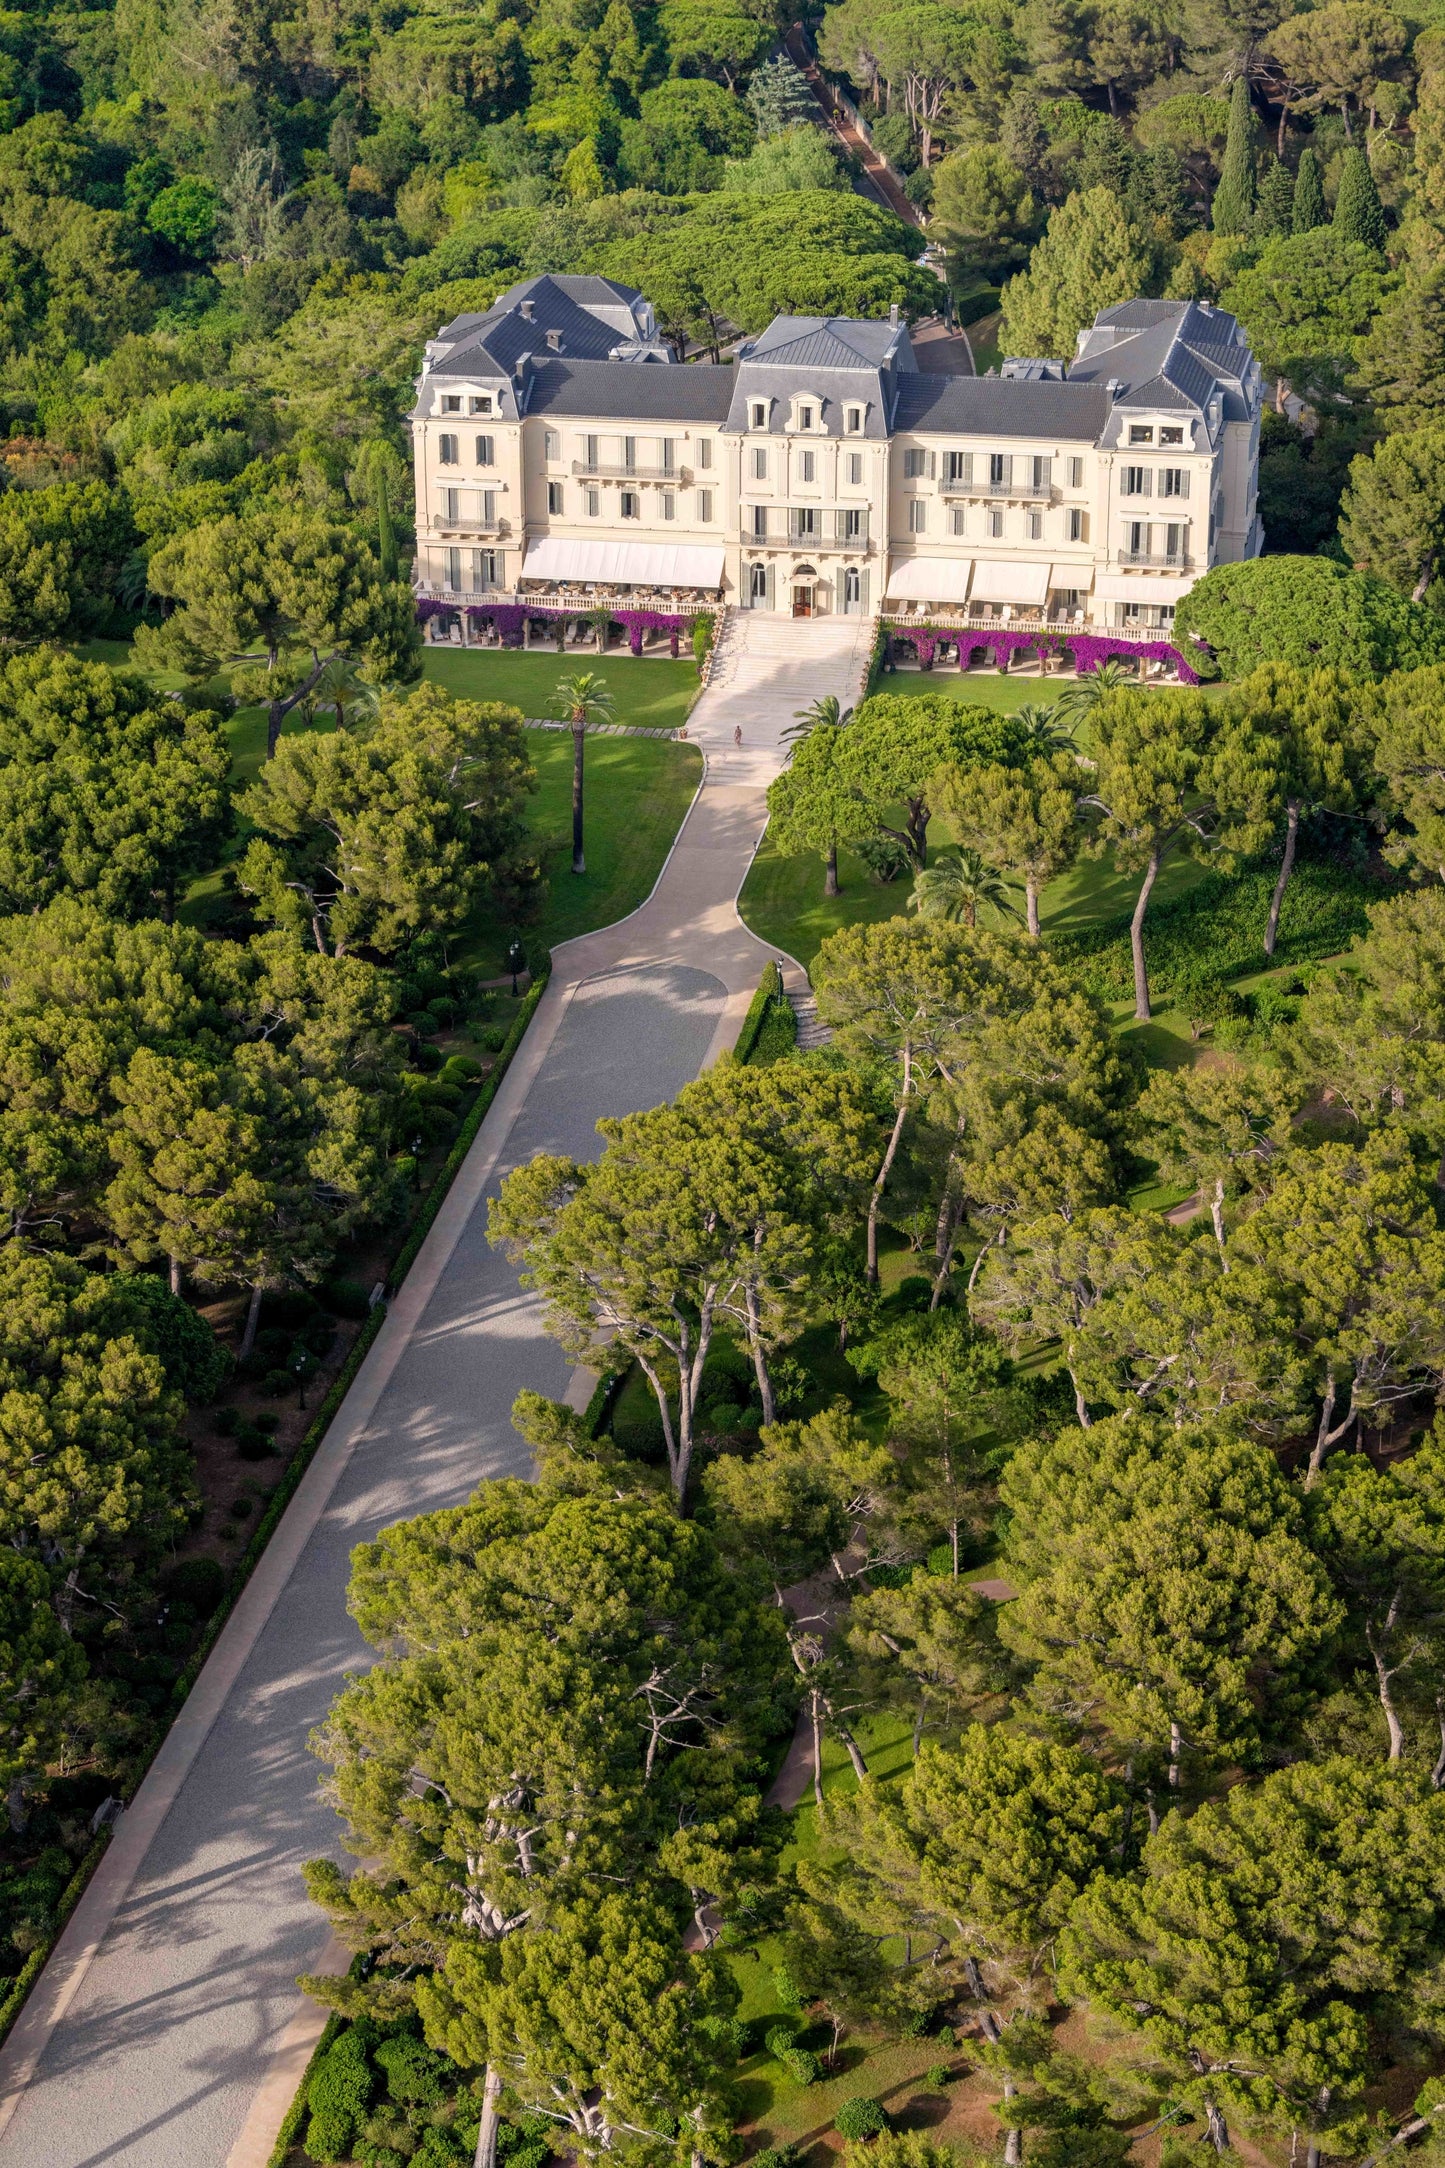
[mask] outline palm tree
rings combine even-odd
[[[588,722],[611,721],[613,714],[613,699],[602,679],[592,671],[560,679],[554,693],[554,704],[570,723],[574,741],[573,790],[573,873],[582,874],[586,871],[583,843],[584,737]]]
[[[1075,725],[1069,718],[1070,711],[1066,704],[1067,695],[1052,704],[1028,703],[1020,706],[1015,712],[1015,719],[1029,735],[1036,751],[1042,754],[1073,750]]]
[[[975,927],[979,905],[988,904],[1007,917],[1019,918],[1009,885],[976,851],[961,847],[951,856],[940,856],[931,867],[917,871],[909,904],[922,918]]]
[[[796,721],[782,732],[781,742],[791,748],[787,757],[790,764],[797,746],[819,728],[843,729],[852,721],[855,711],[852,707],[843,710],[837,695],[829,694],[818,698],[806,708],[795,712]]]
[[[1088,714],[1104,697],[1137,682],[1134,673],[1120,660],[1113,658],[1101,662],[1096,670],[1078,675],[1075,684],[1061,693],[1055,705],[1058,710],[1070,716],[1081,717]]]
[[[312,686],[309,698],[312,709],[330,707],[334,709],[337,729],[342,730],[349,722],[372,719],[378,711],[379,697],[376,687],[364,677],[359,666],[353,659],[337,653],[323,665]]]

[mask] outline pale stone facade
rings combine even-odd
[[[501,598],[725,603],[789,614],[965,612],[975,617],[1027,615],[1103,627],[1167,625],[1177,601],[1208,566],[1258,554],[1259,368],[1234,318],[1205,304],[1138,300],[1100,313],[1071,364],[1008,360],[997,378],[921,372],[903,324],[781,316],[726,365],[676,364],[657,335],[652,309],[638,293],[597,277],[543,277],[515,286],[484,315],[460,317],[429,344],[414,411],[418,594],[462,607]]]

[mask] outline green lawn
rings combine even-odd
[[[590,736],[586,742],[586,874],[575,877],[570,869],[572,744],[570,733],[535,730],[526,733],[529,752],[538,772],[539,790],[528,802],[526,817],[538,845],[548,889],[538,920],[523,929],[481,910],[461,930],[459,960],[487,977],[500,974],[507,945],[519,929],[527,943],[552,945],[620,919],[643,902],[652,888],[701,777],[701,754],[690,744],[640,738]]]
[[[875,880],[861,860],[846,846],[839,851],[840,897],[823,897],[823,862],[818,856],[781,857],[765,837],[742,890],[739,910],[757,937],[808,967],[825,937],[845,925],[878,921],[907,912],[910,884],[906,876],[884,885]],[[1140,876],[1119,873],[1108,858],[1084,860],[1043,890],[1039,912],[1044,931],[1073,931],[1131,908]],[[1206,868],[1181,856],[1166,863],[1153,890],[1156,903],[1181,894],[1203,877]],[[930,852],[954,840],[947,823],[937,818],[929,827]]]
[[[458,696],[507,701],[530,717],[545,718],[554,712],[555,687],[561,677],[592,670],[602,677],[613,697],[616,721],[637,727],[674,729],[682,725],[700,688],[697,670],[691,659],[635,658],[624,648],[600,657],[591,652],[569,650],[564,658],[555,651],[467,650],[428,647],[424,653],[425,676]]]
[[[1074,681],[1072,675],[1054,672],[1042,679],[1036,671],[1003,673],[977,668],[962,673],[952,668],[925,671],[912,668],[901,668],[880,677],[877,692],[898,697],[919,697],[940,693],[954,700],[1007,712],[1031,703],[1046,705]]]

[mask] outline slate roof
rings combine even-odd
[[[510,374],[523,353],[547,354],[549,331],[560,336],[560,355],[569,359],[608,360],[619,346],[649,342],[651,312],[640,293],[603,277],[545,274],[516,283],[483,314],[464,314],[442,329],[428,347],[428,373],[436,377],[493,378]],[[664,347],[658,345],[657,360],[671,360]],[[523,301],[532,304],[531,318],[521,313]]]
[[[545,360],[540,360],[532,371],[525,411],[599,420],[677,421],[721,424],[726,420],[738,372],[731,367],[700,363],[683,366],[623,365],[608,361]]]
[[[892,360],[902,370],[916,369],[906,327],[883,321],[780,315],[760,334],[739,349],[739,362],[763,362],[792,369],[877,370]]]
[[[1212,397],[1219,392],[1225,421],[1245,421],[1251,411],[1245,387],[1256,364],[1236,319],[1228,312],[1194,302],[1135,300],[1099,312],[1094,325],[1080,334],[1079,351],[1068,371],[1070,382],[1119,382],[1123,387],[1115,403],[1116,413],[1154,409],[1205,415]]]
[[[937,377],[920,373],[901,380],[897,390],[895,428],[1010,437],[1035,437],[1095,441],[1108,423],[1113,400],[1102,384],[1034,380],[1012,381],[999,378]]]

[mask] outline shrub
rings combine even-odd
[[[305,1289],[287,1289],[267,1292],[262,1299],[262,1330],[281,1328],[294,1332],[311,1322],[317,1316],[320,1306],[315,1296]]]
[[[264,1436],[272,1436],[279,1429],[280,1415],[273,1411],[260,1411],[251,1418],[251,1427]]]
[[[430,1039],[441,1027],[437,1014],[429,1006],[413,1013],[406,1019],[412,1030],[423,1040]]]
[[[904,846],[891,837],[873,836],[860,839],[854,846],[855,852],[868,869],[874,881],[880,885],[890,885],[908,870],[911,862]]]
[[[785,2011],[800,2012],[803,2006],[802,1994],[787,1966],[777,1966],[773,1973],[773,1984],[776,2000]]]
[[[765,2034],[764,2044],[768,2052],[779,2060],[794,2046],[796,2035],[795,2028],[790,2024],[774,2024]]]
[[[411,1059],[414,1066],[424,1073],[432,1073],[442,1068],[444,1059],[441,1049],[425,1040],[420,1040],[411,1048]]]
[[[210,1326],[157,1276],[139,1273],[118,1275],[112,1283],[115,1303],[122,1315],[116,1321],[121,1330],[130,1329],[160,1359],[169,1385],[192,1404],[210,1402],[224,1385],[233,1368],[231,1354],[219,1344]]]
[[[453,1054],[447,1058],[440,1073],[440,1082],[457,1087],[466,1087],[476,1082],[482,1074],[481,1065],[472,1057],[460,1054]]]
[[[238,1456],[243,1460],[250,1463],[260,1462],[276,1456],[277,1448],[273,1437],[253,1424],[245,1424],[236,1432],[236,1444]]]
[[[818,2081],[822,2073],[822,2065],[818,2056],[811,2051],[798,2047],[790,2047],[776,2058],[797,2085],[806,2087]]]
[[[475,2148],[469,2148],[451,2131],[433,2126],[425,2131],[417,2148],[411,2155],[410,2168],[470,2168]],[[513,2154],[508,2161],[508,2168],[520,2168],[521,2156]],[[539,2162],[547,2157],[545,2153],[539,2156]]]
[[[1189,1021],[1192,1040],[1198,1040],[1202,1029],[1241,1013],[1242,1006],[1240,998],[1220,971],[1213,964],[1199,963],[1179,973],[1172,990],[1173,1001]]]
[[[444,2076],[448,2068],[446,2060],[413,2036],[403,2035],[382,2043],[375,2052],[375,2061],[384,2073],[391,2098],[401,2102],[435,2106],[445,2098]]]
[[[323,1283],[321,1294],[326,1305],[338,1316],[349,1319],[363,1320],[369,1312],[368,1290],[357,1280],[346,1278],[336,1278]]]
[[[855,2096],[842,2103],[835,2117],[834,2126],[840,2136],[849,2141],[861,2140],[885,2133],[888,2128],[888,2119],[880,2101],[868,2096]]]
[[[799,2156],[798,2149],[794,2144],[761,2149],[747,2164],[745,2168],[796,2168]]]
[[[479,1040],[485,1051],[494,1054],[500,1053],[509,1035],[509,1027],[501,1022],[483,1027],[479,1035]]]
[[[248,1496],[241,1496],[234,1500],[230,1509],[231,1516],[239,1521],[249,1517],[253,1509],[253,1500]]]
[[[770,999],[749,1058],[753,1065],[764,1065],[787,1058],[796,1051],[798,1026],[796,1011],[785,995]]]
[[[278,1367],[267,1370],[262,1380],[262,1389],[273,1396],[279,1397],[292,1389],[297,1381],[290,1369]]]
[[[692,646],[695,661],[700,670],[712,643],[714,628],[714,619],[709,615],[704,613],[694,617],[692,627]]]
[[[240,1418],[237,1408],[228,1406],[216,1410],[212,1419],[212,1426],[217,1435],[224,1437],[231,1436],[236,1432]]]
[[[209,1618],[224,1595],[227,1576],[219,1562],[209,1557],[180,1560],[162,1576],[162,1591],[171,1603],[182,1603],[190,1606],[199,1620]]]
[[[371,2100],[372,2082],[363,2035],[354,2029],[343,2032],[322,2057],[307,2086],[307,2104],[311,2114],[304,2146],[309,2158],[319,2163],[330,2164],[345,2158]]]
[[[930,2066],[925,2075],[925,2083],[931,2090],[941,2090],[945,2088],[951,2076],[949,2066],[940,2063]]]

